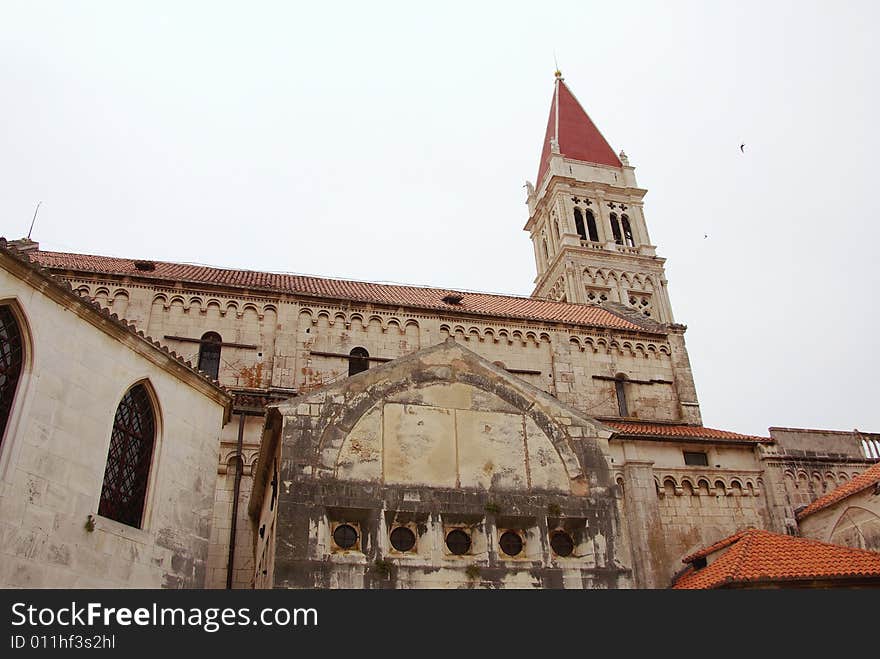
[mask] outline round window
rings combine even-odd
[[[471,539],[468,533],[460,529],[453,529],[448,532],[446,536],[446,544],[450,552],[455,555],[463,555],[469,552],[471,545]]]
[[[414,548],[416,541],[415,535],[411,529],[404,527],[397,527],[390,533],[390,542],[394,549],[401,552],[408,552]]]
[[[572,537],[565,531],[558,530],[552,533],[550,540],[551,547],[556,555],[563,557],[568,557],[574,552],[574,543]]]
[[[336,545],[343,549],[351,549],[356,545],[358,538],[358,532],[354,527],[348,524],[342,524],[337,526],[333,533],[333,539]]]
[[[513,557],[521,553],[523,548],[523,542],[520,536],[516,533],[512,531],[505,531],[501,536],[499,540],[499,544],[502,551],[507,555]]]

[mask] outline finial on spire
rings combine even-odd
[[[562,79],[562,74],[560,70],[558,69],[554,72],[555,78],[560,79]]]
[[[562,75],[555,52],[554,53],[554,60],[555,70],[554,75],[556,79],[561,80],[563,80]]]

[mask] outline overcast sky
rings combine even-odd
[[[43,201],[32,236],[46,249],[529,295],[536,275],[522,184],[535,177],[552,94],[554,54],[570,87],[614,148],[626,150],[643,188],[649,233],[666,265],[675,320],[688,325],[687,340],[705,425],[759,434],[777,425],[880,432],[877,251],[880,245],[877,181],[880,55],[874,34],[880,13],[877,2],[489,2],[399,3],[48,2],[0,0],[0,233],[10,238],[26,235],[36,203]]]

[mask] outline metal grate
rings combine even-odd
[[[10,413],[18,382],[21,374],[23,357],[22,338],[19,326],[9,306],[1,306],[0,311],[0,443],[3,437]]]
[[[512,557],[519,555],[523,549],[523,542],[521,537],[516,533],[512,531],[505,531],[501,536],[499,540],[499,545],[503,553]]]
[[[342,549],[351,549],[356,547],[358,536],[357,530],[352,526],[348,524],[342,524],[337,526],[333,533],[333,539],[336,545]]]
[[[447,547],[452,554],[457,555],[463,555],[469,552],[471,547],[471,539],[469,534],[463,530],[459,529],[453,529],[448,532],[445,540]]]
[[[416,539],[415,535],[411,529],[404,527],[397,527],[390,533],[390,541],[394,549],[401,552],[408,552],[414,548],[416,543]]]
[[[155,423],[152,405],[144,385],[136,385],[125,394],[116,411],[98,511],[100,515],[134,527],[141,526],[155,435]]]
[[[556,555],[562,557],[568,557],[574,552],[574,543],[572,538],[567,532],[559,530],[561,531],[555,531],[551,536],[550,541],[551,547]]]

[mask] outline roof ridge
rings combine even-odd
[[[94,300],[83,297],[74,291],[70,283],[56,276],[47,268],[31,257],[33,252],[21,252],[4,237],[0,236],[0,251],[23,263],[29,268],[44,277],[66,295],[75,299],[82,305],[90,308],[115,325],[173,358],[187,369],[227,395],[231,396],[229,390],[218,381],[166,346],[145,333],[133,323],[102,306]]]
[[[796,515],[796,519],[800,520],[807,516],[815,513],[837,502],[864,490],[880,481],[880,462],[877,462],[865,471],[845,483],[839,485],[835,489],[812,502]]]
[[[285,293],[313,297],[374,303],[457,313],[593,327],[626,331],[665,334],[662,325],[654,330],[645,328],[613,310],[594,305],[562,302],[536,297],[473,291],[464,293],[464,304],[455,304],[442,300],[443,294],[454,293],[458,289],[402,284],[392,284],[295,274],[188,264],[165,261],[150,261],[161,267],[145,271],[137,268],[135,259],[76,253],[35,250],[31,253],[45,266],[54,269],[157,279],[171,279],[182,282]]]

